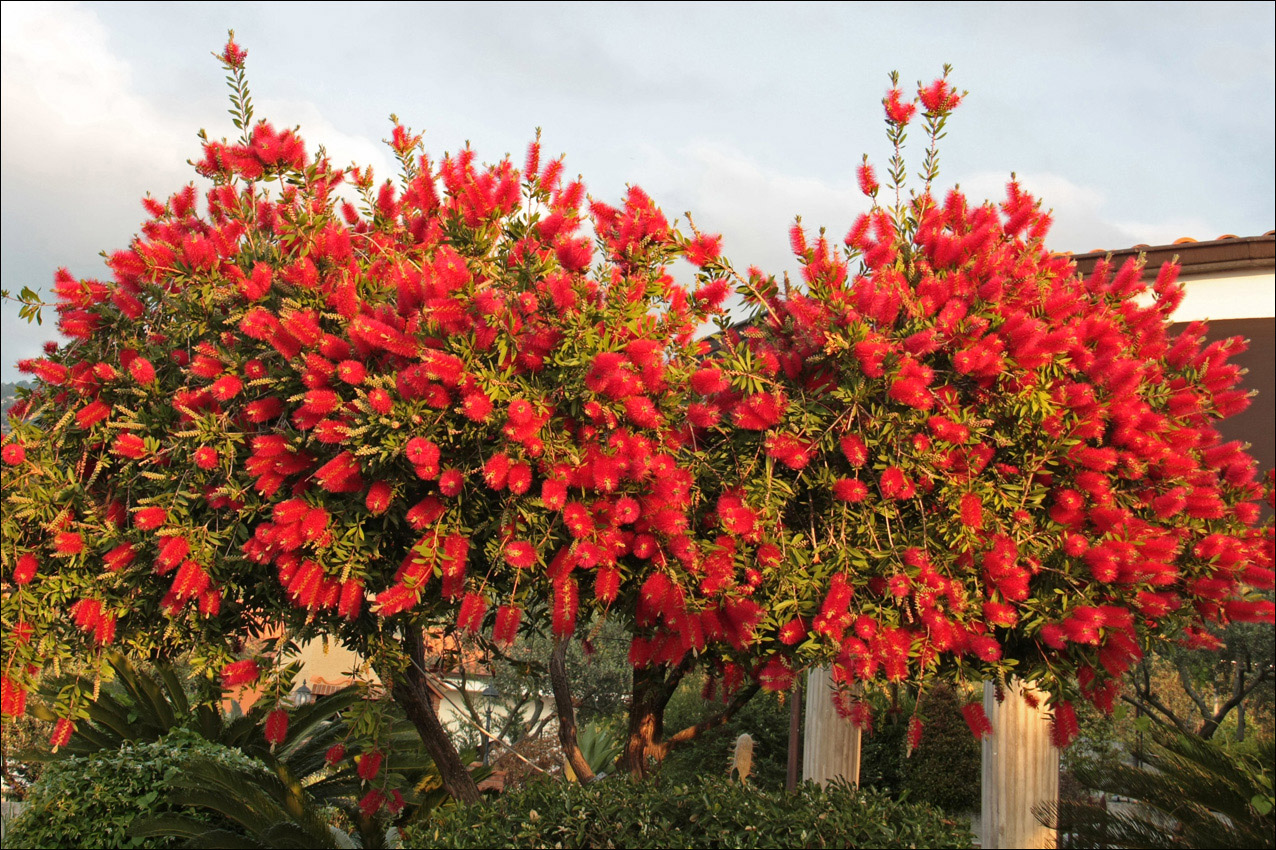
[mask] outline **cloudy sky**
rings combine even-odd
[[[786,233],[794,214],[841,235],[864,205],[854,188],[854,168],[863,152],[880,165],[888,156],[879,107],[892,68],[907,82],[933,79],[947,61],[970,98],[952,119],[941,157],[941,186],[959,182],[972,197],[997,197],[1012,170],[1057,213],[1051,247],[1074,251],[1267,232],[1276,224],[1274,162],[1276,7],[1272,3],[1152,4],[575,4],[5,3],[2,8],[2,117],[3,287],[45,286],[63,264],[80,276],[104,274],[98,252],[125,246],[143,218],[139,200],[147,191],[164,198],[194,175],[185,160],[199,157],[198,129],[218,137],[231,134],[222,70],[212,56],[232,27],[245,48],[257,115],[300,130],[311,147],[323,143],[338,162],[359,161],[389,175],[385,146],[391,112],[419,131],[435,155],[471,142],[482,158],[520,157],[539,126],[548,152],[566,152],[569,173],[582,173],[593,196],[614,202],[631,182],[644,187],[672,217],[690,209],[702,229],[723,232],[732,261],[778,272],[790,267]],[[51,332],[19,321],[16,306],[3,305],[3,379],[14,380],[16,359],[33,355]]]

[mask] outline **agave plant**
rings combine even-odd
[[[1076,775],[1084,786],[1106,794],[1130,798],[1134,803],[1117,808],[1100,799],[1071,800],[1041,810],[1039,820],[1059,831],[1061,847],[1157,848],[1270,848],[1276,845],[1276,817],[1273,812],[1273,774],[1276,752],[1272,738],[1259,743],[1256,754],[1234,752],[1217,743],[1192,736],[1166,736],[1157,741],[1145,757],[1146,766],[1119,765],[1107,768],[1080,768]]]
[[[119,749],[124,743],[157,740],[179,727],[189,728],[207,740],[234,747],[257,759],[271,754],[271,747],[263,733],[267,712],[263,704],[238,717],[227,718],[216,705],[206,702],[192,705],[173,666],[157,662],[152,675],[119,653],[109,653],[108,662],[115,673],[115,687],[104,687],[87,706],[87,719],[77,723],[75,735],[55,753],[27,753],[22,756],[36,762]],[[357,689],[348,688],[290,712],[288,741],[275,749],[274,756],[300,775],[307,775],[322,765],[325,751],[347,733],[339,715],[362,698]],[[45,705],[36,705],[31,712],[40,719],[55,720],[55,714]]]

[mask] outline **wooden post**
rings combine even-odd
[[[982,748],[982,803],[979,841],[983,848],[1050,848],[1056,847],[1056,833],[1039,823],[1032,811],[1043,802],[1058,802],[1059,751],[1051,744],[1048,714],[1043,708],[1032,708],[1021,698],[1023,689],[1035,693],[1044,707],[1044,696],[1025,683],[1016,682],[1007,687],[1004,700],[998,704],[991,681],[984,684],[984,708],[994,732],[983,740]]]
[[[812,668],[809,673],[806,689],[805,737],[803,751],[803,780],[815,780],[822,785],[839,776],[854,785],[858,785],[860,765],[860,729],[838,714],[833,702],[833,686],[829,668]]]

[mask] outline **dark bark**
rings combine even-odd
[[[637,778],[645,777],[649,771],[648,758],[659,761],[658,744],[663,734],[663,717],[664,709],[683,674],[680,669],[671,670],[661,667],[647,667],[634,670],[627,739],[622,759],[622,768]]]
[[[407,669],[400,675],[387,676],[388,671],[380,671],[383,682],[391,683],[391,694],[418,731],[424,745],[434,761],[444,787],[455,800],[462,803],[476,803],[482,798],[476,784],[461,760],[434,707],[425,671],[424,645],[420,633],[404,639],[409,651],[410,662]]]
[[[1229,699],[1210,705],[1191,683],[1191,671],[1182,662],[1175,667],[1182,688],[1201,716],[1201,721],[1194,729],[1188,719],[1179,717],[1152,692],[1149,672],[1146,663],[1132,675],[1135,693],[1133,697],[1123,696],[1122,700],[1146,711],[1151,719],[1164,726],[1170,726],[1185,734],[1207,739],[1211,739],[1231,711],[1243,706],[1244,700],[1260,685],[1272,676],[1271,670],[1261,672],[1246,685],[1243,667],[1238,664],[1232,680],[1232,692]],[[1238,717],[1238,726],[1244,723]]]
[[[566,656],[568,640],[556,637],[554,647],[552,652],[549,667],[550,680],[559,722],[558,736],[564,755],[580,783],[584,784],[594,780],[594,774],[579,748],[577,737],[577,728],[569,681],[566,670]]]
[[[648,773],[652,762],[658,764],[674,750],[691,743],[706,732],[728,722],[759,690],[758,684],[754,683],[738,691],[722,712],[683,729],[665,739],[664,732],[664,711],[690,665],[683,665],[676,668],[646,668],[634,671],[632,702],[630,706],[628,735],[621,766],[636,778],[644,778]]]

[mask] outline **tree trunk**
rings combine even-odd
[[[594,774],[579,748],[574,710],[565,662],[568,645],[568,639],[556,637],[549,665],[550,679],[555,701],[559,724],[558,736],[564,755],[580,783],[585,784],[594,779]]]
[[[659,759],[656,746],[663,734],[663,710],[669,699],[666,693],[667,684],[664,668],[648,667],[633,671],[633,687],[629,712],[628,733],[621,766],[636,778],[644,778],[649,771],[648,757]]]
[[[462,803],[476,803],[482,798],[473,778],[461,761],[458,753],[435,710],[425,672],[424,643],[418,630],[413,635],[404,639],[409,651],[410,663],[402,675],[387,676],[387,671],[378,671],[383,682],[391,685],[391,694],[418,731],[424,745],[434,761],[444,787],[453,798]]]

